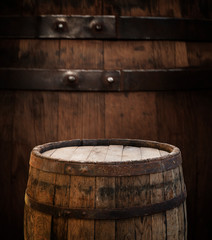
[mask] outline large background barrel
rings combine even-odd
[[[8,239],[23,239],[23,224],[24,192],[27,183],[29,153],[34,146],[46,142],[77,138],[135,138],[156,140],[173,144],[181,149],[184,161],[183,165],[188,195],[188,239],[209,239],[210,215],[208,211],[211,204],[209,199],[211,159],[211,143],[210,138],[212,134],[211,125],[212,120],[211,105],[211,89],[197,90],[192,89],[173,91],[167,91],[166,86],[163,91],[140,91],[111,92],[73,91],[21,90],[1,88],[0,101],[0,148],[1,154],[0,183],[1,187],[0,208],[0,234],[8,236]],[[46,39],[39,39],[35,37],[31,39],[15,37],[0,39],[0,68],[9,75],[14,69],[28,70],[33,69],[91,69],[95,70],[146,69],[156,69],[195,68],[199,69],[212,68],[212,46],[209,40],[200,41],[196,40],[133,40],[65,39],[60,38]],[[168,3],[164,1],[85,1],[63,1],[7,0],[0,3],[0,15],[5,16],[36,16],[48,14],[87,15],[144,16],[190,18],[210,20],[212,15],[211,10],[211,1],[172,1]],[[199,82],[201,83],[207,75],[203,75]],[[35,78],[28,75],[28,81]]]

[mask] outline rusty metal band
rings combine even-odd
[[[80,219],[94,219],[107,220],[124,219],[138,217],[142,217],[159,213],[175,208],[181,205],[186,199],[186,192],[182,192],[181,194],[169,200],[166,200],[162,202],[140,207],[115,208],[108,209],[104,209],[72,208],[65,208],[57,206],[40,203],[35,200],[31,198],[25,193],[25,204],[29,207],[43,213],[57,217],[71,218]]]
[[[112,16],[108,15],[99,16],[71,15],[73,16],[59,15],[44,15],[42,16],[4,16],[0,17],[1,24],[0,27],[0,38],[51,38],[78,39],[98,39],[141,40],[173,40],[196,41],[212,41],[212,21],[210,20],[175,18],[149,17]]]
[[[159,69],[137,70],[86,70],[80,69],[76,70],[66,69],[23,69],[5,68],[0,70],[0,89],[9,90],[37,90],[60,91],[152,91],[175,90],[190,90],[207,89],[212,88],[212,69],[208,68],[199,68],[195,69],[191,68],[177,69]]]
[[[98,176],[103,177],[108,176],[112,177],[121,176],[137,176],[147,174],[157,173],[166,171],[177,168],[182,162],[180,150],[177,148],[168,144],[163,144],[149,141],[133,140],[121,140],[117,139],[107,140],[103,140],[77,140],[65,141],[41,145],[33,149],[30,159],[30,166],[39,170],[52,173],[63,174],[77,176],[87,176],[94,177]],[[63,147],[74,146],[90,146],[90,145],[94,146],[103,145],[123,145],[141,147],[153,147],[170,152],[167,156],[152,158],[149,160],[136,161],[120,162],[110,162],[112,163],[105,162],[97,163],[68,161],[62,161],[58,159],[43,157],[42,152],[57,148]]]

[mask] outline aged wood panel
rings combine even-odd
[[[152,217],[152,227],[151,232],[152,230],[152,240],[160,239],[164,239],[167,237],[166,234],[166,223],[165,225],[166,219],[164,213],[160,213],[158,214],[154,214]],[[161,202],[165,200],[164,194],[164,190],[163,188],[155,189],[153,188],[151,192],[151,203],[153,204],[159,202]],[[165,184],[164,181],[164,173],[156,173],[150,175],[150,185]],[[148,152],[148,158],[154,157],[157,154],[158,157],[160,157],[160,150],[154,148],[155,152]]]
[[[106,178],[104,177],[96,177],[96,194],[95,207],[98,208],[115,208],[115,177]],[[104,239],[107,240],[117,239],[115,238],[116,234],[116,225],[115,220],[95,220],[95,239],[98,240]],[[107,234],[104,233],[107,232]]]
[[[210,163],[207,151],[212,147],[202,144],[204,140],[210,138],[210,124],[211,114],[209,110],[211,103],[211,92],[180,92],[176,93],[172,92],[173,93],[158,94],[157,98],[158,110],[158,123],[161,129],[159,137],[162,141],[167,141],[178,146],[181,150],[183,155],[183,167],[185,175],[185,181],[187,186],[188,196],[187,204],[189,220],[189,226],[196,226],[193,228],[188,228],[188,236],[195,239],[196,233],[208,236],[207,231],[203,222],[203,217],[201,223],[202,224],[201,232],[196,225],[199,220],[197,220],[196,209],[207,207],[204,200],[203,203],[197,196],[198,192],[201,191],[197,184],[198,178],[202,183],[202,189],[210,188],[207,181],[205,181],[204,177],[209,176],[206,169],[204,174],[197,178],[196,172],[200,169],[199,165],[209,167]],[[169,113],[162,111],[160,107],[163,104],[164,109],[169,109]],[[201,192],[201,199],[206,197],[207,193]],[[207,211],[201,211],[201,215],[205,213],[205,220]],[[207,161],[206,165],[202,165],[202,161]],[[192,146],[195,151],[191,150],[188,146]],[[166,121],[166,125],[162,124]],[[201,125],[201,130],[199,129]]]
[[[105,136],[108,138],[132,138],[149,139],[151,135],[151,139],[157,139],[157,128],[155,114],[156,109],[155,106],[155,93],[149,92],[138,92],[136,93],[120,93],[114,94],[110,93],[106,93],[105,98]]]
[[[210,202],[206,193],[209,188],[210,174],[211,144],[209,140],[211,135],[210,127],[211,123],[211,92],[207,91],[202,93],[192,92],[153,93],[105,94],[84,93],[80,94],[52,93],[45,97],[46,93],[30,92],[1,92],[1,108],[0,127],[2,134],[1,145],[1,164],[3,173],[0,178],[3,183],[2,196],[7,196],[8,202],[1,198],[2,205],[1,212],[5,217],[3,221],[3,231],[9,232],[11,239],[22,239],[23,194],[26,184],[29,155],[30,150],[36,145],[44,142],[74,138],[119,137],[153,139],[169,142],[177,145],[182,149],[183,157],[183,165],[188,191],[188,205],[189,227],[189,239],[208,239],[210,226],[206,224],[210,218],[209,214]],[[0,40],[0,67],[41,68],[91,68],[95,69],[136,68],[155,68],[212,66],[211,53],[211,43],[157,42],[140,41],[122,42],[81,41],[17,40]],[[84,1],[63,1],[9,0],[0,3],[0,15],[13,15],[66,14],[116,14],[136,16],[158,16],[203,18],[212,19],[211,0],[177,1],[167,2],[163,0],[149,1]],[[13,226],[14,232],[7,231]],[[191,151],[191,145],[195,152]],[[9,203],[12,207],[9,211]]]
[[[105,101],[103,93],[83,93],[79,94],[75,93],[61,93],[59,95],[59,106],[58,137],[60,140],[77,138],[104,138],[104,110]],[[59,63],[59,68],[82,69],[102,69],[103,63],[103,45],[101,41],[71,40],[72,41],[60,40]],[[101,1],[81,1],[77,3],[74,1],[63,1],[61,9],[64,14],[79,14],[79,11],[84,12],[95,15],[101,14]]]
[[[95,204],[95,177],[74,177],[76,176],[72,177],[71,178],[70,200],[69,207],[72,208],[94,208]],[[94,229],[94,224],[95,224],[94,220],[69,219],[68,222],[68,239],[79,239],[83,240],[88,239],[94,239],[95,232]]]
[[[70,184],[71,178],[70,176],[57,174],[56,177],[55,186],[56,184],[55,191],[54,200],[54,204],[58,206],[67,207],[68,209],[69,205],[70,199],[69,200],[70,194]],[[59,240],[62,239],[67,240],[68,238],[67,231],[68,233],[68,219],[64,218],[56,218],[55,216],[52,220],[52,228],[54,229],[51,229],[51,239],[55,240]]]
[[[195,98],[193,98],[193,103],[198,114],[198,118],[196,120],[196,129],[197,147],[196,152],[197,156],[197,164],[198,174],[196,178],[197,183],[196,188],[196,200],[195,204],[196,220],[195,224],[196,228],[201,227],[201,231],[197,229],[196,234],[197,238],[201,238],[204,234],[205,239],[206,238],[211,236],[210,229],[209,225],[211,221],[210,213],[209,213],[208,209],[210,209],[211,203],[210,197],[208,196],[208,192],[212,192],[212,187],[210,183],[211,181],[211,169],[212,165],[211,160],[211,154],[212,144],[210,139],[212,132],[211,124],[212,120],[212,110],[211,112],[212,107],[211,92],[206,92],[197,94]],[[183,172],[191,172],[186,168]],[[188,226],[190,227],[190,223]]]
[[[115,208],[115,177],[108,178],[106,177],[96,177],[95,182],[96,193],[95,194],[95,208]],[[116,233],[116,225],[115,220],[95,220],[95,239],[98,240],[104,239],[106,240],[110,240],[115,239]],[[121,159],[122,153],[122,147],[120,146],[119,148],[112,151],[112,146],[106,147],[104,145],[105,149],[101,149],[104,151],[99,150],[103,153],[101,154],[93,154],[92,156],[92,151],[89,158],[89,159],[100,162],[103,161],[110,161],[117,157],[117,160]],[[95,147],[92,149],[95,150]],[[104,233],[107,232],[107,234]]]
[[[55,94],[53,95],[48,93],[44,94],[44,93],[17,92],[15,98],[15,104],[13,128],[13,156],[11,166],[11,179],[13,179],[10,184],[11,186],[11,192],[15,197],[11,197],[11,207],[10,205],[11,213],[14,213],[13,221],[9,224],[14,225],[19,225],[18,229],[20,234],[23,230],[22,223],[23,222],[18,220],[19,218],[23,219],[23,208],[24,204],[23,202],[28,172],[28,161],[30,154],[31,149],[36,145],[42,142],[53,141],[57,139],[57,128],[55,124],[57,123],[57,118],[54,117],[55,101],[57,104],[57,97],[55,100]],[[48,119],[52,119],[51,123]],[[42,132],[44,134],[39,134]]]

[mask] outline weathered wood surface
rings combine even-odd
[[[6,236],[10,239],[23,239],[23,222],[24,194],[27,180],[29,155],[32,148],[36,145],[47,142],[75,138],[128,138],[151,139],[174,144],[181,149],[183,157],[183,167],[188,193],[187,205],[189,226],[188,231],[189,239],[208,239],[210,235],[210,230],[207,224],[210,220],[209,209],[211,205],[208,193],[211,189],[210,179],[211,159],[211,143],[210,139],[212,134],[211,125],[212,120],[211,107],[211,91],[193,92],[167,92],[101,93],[74,93],[52,92],[0,91],[0,140],[1,162],[0,183],[2,187],[0,201],[0,235]],[[131,42],[72,40],[33,40],[1,39],[0,44],[0,66],[7,68],[46,68],[55,69],[59,68],[108,69],[147,69],[185,67],[212,67],[212,43],[153,41],[129,41]],[[23,15],[28,16],[44,14],[88,14],[93,15],[110,14],[140,16],[187,17],[189,18],[212,19],[211,0],[177,1],[165,2],[160,0],[154,1],[108,1],[61,1],[9,0],[0,2],[0,15]]]
[[[153,148],[141,147],[126,146],[120,145],[111,145],[107,146],[92,146],[66,147],[55,149],[49,150],[42,153],[43,156],[50,156],[55,159],[66,161],[89,162],[95,163],[102,162],[119,162],[136,161],[145,160],[149,158],[154,158],[159,157],[158,151]],[[168,152],[161,150],[164,156],[169,154]]]
[[[26,193],[37,202],[47,204],[68,208],[97,209],[108,209],[134,207],[142,207],[153,204],[162,202],[178,196],[185,190],[181,165],[174,169],[160,173],[148,174],[138,176],[106,177],[96,177],[65,175],[43,171],[30,166],[29,178]],[[113,240],[125,239],[140,240],[153,239],[164,240],[187,239],[186,233],[187,229],[185,209],[182,204],[171,209],[163,212],[142,217],[137,217],[119,220],[120,219],[112,220],[109,216],[106,220],[90,219],[79,219],[56,217],[50,214],[48,215],[34,209],[26,203],[25,210],[25,224],[25,240],[36,239],[96,239],[102,240],[109,239]],[[82,162],[93,162],[97,163],[116,161],[132,162],[148,160],[167,156],[168,152],[154,148],[115,145],[103,146],[96,146],[62,147],[42,152],[41,157],[49,157],[43,161],[49,161],[49,158],[55,159],[59,162],[64,160],[68,161],[79,160]],[[45,225],[45,229],[40,227]]]

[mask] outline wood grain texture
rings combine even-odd
[[[95,177],[72,177],[71,179],[70,200],[69,207],[71,208],[75,208],[79,207],[84,208],[94,208],[95,204]],[[68,222],[68,239],[79,239],[83,240],[88,239],[94,239],[94,220],[69,219]]]
[[[55,175],[56,174],[50,173],[46,173],[35,169],[31,169],[30,173],[32,173],[32,176],[28,183],[28,189],[31,191],[28,193],[31,193],[33,198],[37,200],[38,201],[48,204],[53,204],[54,195]],[[52,219],[51,215],[50,215],[36,211],[37,210],[30,209],[26,207],[25,210],[25,223],[27,224],[25,228],[25,237],[29,236],[29,240],[32,237],[36,239],[42,239],[49,240],[51,237],[51,229]],[[34,225],[30,225],[31,222]]]
[[[165,226],[166,218],[164,214],[165,213],[155,214],[152,217],[152,226],[151,230],[152,234],[152,240],[162,239],[166,239],[167,238],[166,233],[166,224]],[[151,203],[154,204],[154,203],[161,202],[165,200],[164,195],[165,195],[164,192],[165,192],[163,188],[155,189],[153,188],[151,192]],[[164,182],[164,174],[163,172],[161,173],[150,174],[150,185],[162,184],[163,186]],[[149,152],[149,157],[153,156],[154,157],[156,153],[159,158],[161,156],[160,152],[161,151],[157,149],[156,148],[154,153]]]
[[[95,187],[96,191],[95,196],[95,208],[99,208],[103,209],[114,208],[116,207],[115,190],[115,177],[107,178],[109,177],[96,177],[95,180]],[[116,233],[116,224],[115,220],[95,220],[95,239],[98,240],[104,239],[106,240],[110,240],[115,239]],[[111,156],[114,160],[114,156],[118,158],[116,159],[121,159],[122,153],[122,148],[124,147],[115,148],[116,151],[114,153],[114,148],[111,147],[113,146],[103,146],[105,147],[100,147],[100,149],[95,149],[95,146],[92,150],[90,155],[88,159],[92,159],[95,163],[95,161],[100,162],[104,161],[108,158],[110,162],[110,158]],[[101,151],[101,154],[98,153],[97,150]],[[94,154],[91,153],[93,152]]]
[[[2,236],[8,235],[8,239],[23,239],[23,228],[22,224],[23,212],[23,197],[28,175],[28,164],[30,151],[35,145],[47,142],[75,138],[108,138],[112,137],[127,138],[139,138],[157,140],[174,144],[180,147],[183,157],[183,166],[188,192],[188,219],[189,223],[188,238],[193,240],[198,239],[210,239],[210,199],[207,193],[210,189],[211,147],[211,91],[193,92],[166,92],[160,93],[150,92],[128,93],[88,93],[40,92],[19,92],[2,91],[0,100],[1,164],[0,180],[2,187],[0,201],[1,205],[0,230]],[[114,41],[60,40],[34,40],[0,39],[0,66],[8,68],[14,67],[21,68],[46,68],[55,69],[59,68],[110,69],[149,69],[177,67],[212,67],[211,43],[152,41],[128,41],[118,42]],[[88,14],[95,15],[108,14],[138,16],[154,16],[211,19],[212,15],[211,0],[166,1],[162,0],[148,1],[129,0],[99,1],[39,0],[8,0],[0,2],[0,15],[8,16],[13,15],[34,16],[42,14]],[[137,236],[141,236],[140,226],[149,227],[147,218],[136,222]],[[179,225],[183,219],[178,219]],[[31,217],[30,221],[34,221]]]
[[[136,93],[119,93],[115,94],[111,93],[107,93],[105,96],[105,138],[132,138],[149,139],[149,135],[153,139],[157,139],[157,134],[155,112],[155,94],[146,92],[140,92]]]
[[[206,188],[209,189],[210,187],[204,177],[208,178],[209,176],[206,169],[204,174],[199,178],[197,178],[196,172],[200,170],[199,163],[202,167],[207,165],[207,170],[210,165],[210,161],[205,162],[205,165],[202,165],[202,161],[205,161],[208,157],[207,149],[212,147],[202,144],[205,139],[209,139],[210,129],[210,125],[208,121],[211,121],[211,115],[208,111],[210,108],[211,101],[209,95],[212,94],[208,91],[204,92],[185,92],[158,94],[157,98],[158,110],[158,123],[161,129],[159,137],[160,141],[167,141],[179,146],[182,152],[184,161],[183,162],[183,167],[185,175],[185,180],[188,192],[187,205],[189,220],[189,226],[196,226],[193,228],[188,228],[188,236],[195,239],[197,233],[205,236],[209,236],[203,220],[200,223],[197,219],[197,209],[203,208],[206,209],[206,203],[201,201],[197,196],[198,192]],[[170,110],[168,114],[161,110],[162,104],[165,108]],[[201,218],[206,220],[207,210],[200,212],[205,216]],[[198,180],[202,182],[202,188],[200,189],[197,184]],[[205,193],[201,191],[201,199],[206,197]],[[201,232],[195,224],[198,222],[198,226],[202,224]],[[164,121],[166,121],[167,125],[163,125]],[[195,153],[190,149],[195,149]],[[210,141],[206,143],[210,145]]]
[[[35,93],[33,94],[29,92],[17,92],[15,96],[15,104],[13,128],[13,156],[11,166],[11,193],[15,196],[20,196],[17,198],[11,198],[11,204],[10,208],[14,215],[10,223],[12,225],[19,225],[18,229],[21,234],[22,230],[22,222],[17,220],[20,218],[23,219],[23,210],[24,204],[23,202],[27,179],[28,173],[28,161],[30,154],[31,149],[40,142],[52,141],[56,140],[57,136],[57,128],[55,124],[57,121],[57,119],[52,120],[50,124],[48,119],[53,119],[52,113],[53,114],[56,100],[52,94]],[[43,135],[39,134],[41,132],[45,133]]]
[[[172,199],[180,195],[184,188],[182,172],[178,167],[172,170],[164,171],[164,173],[145,174],[137,176],[118,176],[113,177],[79,176],[54,173],[50,171],[46,171],[30,166],[29,177],[26,191],[28,196],[36,201],[38,205],[45,204],[52,206],[73,209],[75,208],[84,209],[86,215],[87,209],[100,209],[111,210],[115,208],[122,209],[134,207],[146,207]],[[25,236],[26,240],[35,239],[95,239],[103,240],[108,239],[130,239],[134,240],[139,239],[156,239],[161,240],[168,239],[172,240],[177,239],[180,233],[184,238],[186,225],[183,204],[180,208],[173,206],[172,209],[165,212],[139,217],[112,220],[110,215],[103,220],[78,218],[64,218],[59,215],[57,217],[46,209],[45,213],[27,200],[25,210]],[[96,146],[76,147],[69,158],[75,158],[77,153],[77,149],[84,149],[85,151],[79,151],[81,162],[92,161],[98,164],[105,161],[108,151],[109,153],[108,158],[116,156],[120,159],[130,162],[135,161],[139,158],[146,159],[151,162],[155,157],[166,156],[167,152],[152,148],[144,148],[127,146],[116,148],[115,154],[111,157],[111,152],[112,146],[101,146]],[[67,159],[67,150],[64,155],[64,148],[59,149],[55,144],[55,149],[48,151],[40,157],[45,163],[51,164],[49,158],[55,159],[55,161],[61,161],[63,156]],[[57,160],[55,156],[61,158]]]
[[[96,177],[96,192],[95,196],[96,196],[95,204],[95,208],[102,208],[100,209],[109,208],[115,208],[115,177],[108,178],[102,177]],[[95,220],[95,240],[99,240],[103,239],[108,240],[116,239],[116,224],[115,220]]]
[[[104,107],[105,101],[103,93],[84,93],[80,94],[76,93],[61,93],[59,94],[58,127],[58,140],[65,140],[77,138],[104,138],[105,134],[104,125],[105,120],[104,111]]]
[[[95,177],[88,177],[72,176],[71,179],[70,198],[69,203],[69,207],[72,208],[94,208],[95,206]],[[94,228],[95,224],[95,220],[68,219],[68,239],[82,239],[80,240],[89,239],[94,239],[95,232]],[[85,160],[90,157],[85,152],[84,156],[82,155],[80,159]]]
[[[63,175],[57,174],[56,177],[55,186],[54,205],[69,208],[70,186],[71,177],[67,175]],[[56,240],[62,239],[67,240],[68,238],[67,231],[68,233],[68,219],[62,218],[58,218],[54,217],[52,220],[51,235],[51,239]]]

